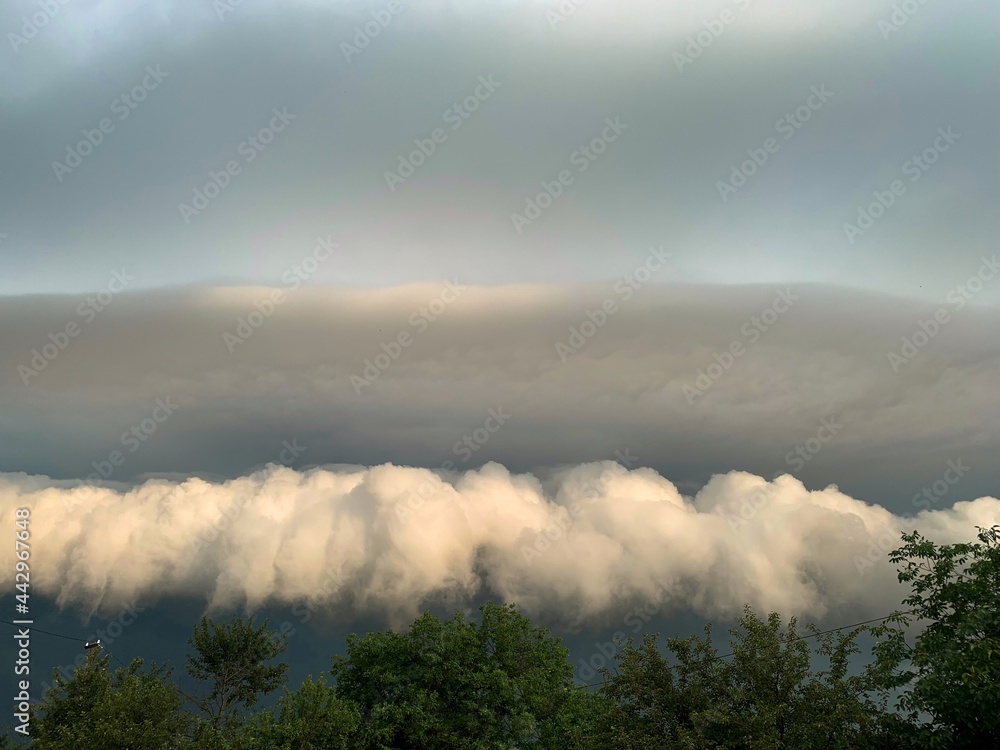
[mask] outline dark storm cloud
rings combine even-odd
[[[980,307],[965,285],[936,306],[813,285],[729,287],[655,283],[656,274],[669,274],[654,252],[615,281],[599,285],[475,287],[458,278],[422,286],[362,291],[328,287],[205,288],[81,297],[25,297],[0,301],[0,469],[83,479],[116,450],[124,457],[110,479],[127,481],[144,474],[235,476],[253,467],[291,457],[297,465],[394,463],[435,468],[448,461],[461,470],[493,459],[516,471],[613,458],[617,450],[629,450],[687,492],[714,474],[742,468],[768,477],[790,471],[811,485],[834,482],[857,496],[903,513],[915,511],[911,497],[944,471],[948,460],[962,459],[975,469],[940,504],[971,498],[995,488],[997,439],[990,415],[998,414],[996,310]],[[338,258],[343,248],[324,251],[288,269],[292,283]],[[511,419],[484,444],[489,410],[502,409]],[[299,455],[283,454],[283,442],[296,439],[308,449]],[[843,425],[831,436],[824,419]]]

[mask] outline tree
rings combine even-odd
[[[318,681],[309,676],[295,692],[285,691],[276,708],[274,714],[266,713],[261,716],[259,735],[261,739],[260,747],[275,750],[347,750],[356,746],[361,732],[361,717],[358,708],[351,702],[340,697],[335,688],[326,684],[326,679],[322,675]]]
[[[17,747],[13,738],[16,734],[13,726],[5,723],[0,730],[0,750],[11,750]]]
[[[480,607],[481,621],[478,625],[459,614],[447,622],[425,612],[404,635],[392,631],[349,636],[347,655],[334,657],[331,673],[336,679],[338,694],[358,705],[364,725],[376,728],[361,747],[374,747],[483,750],[501,747],[566,747],[556,727],[560,719],[573,719],[572,701],[581,699],[567,689],[574,688],[567,650],[546,630],[534,627],[510,605],[487,604]],[[577,710],[575,727],[581,718]]]
[[[542,748],[559,748],[563,750],[604,750],[605,745],[597,744],[606,725],[612,706],[610,700],[599,692],[591,692],[583,687],[568,683],[560,688],[559,707],[553,716],[540,724],[537,747]]]
[[[197,650],[194,656],[188,655],[186,662],[187,671],[192,677],[209,683],[208,693],[201,696],[188,696],[189,700],[208,717],[209,725],[200,727],[198,735],[203,744],[210,745],[208,736],[220,734],[229,724],[238,723],[240,711],[254,707],[263,695],[270,693],[283,684],[289,666],[284,663],[272,665],[265,664],[285,651],[287,636],[277,636],[276,632],[268,629],[266,619],[259,627],[255,627],[252,618],[245,620],[237,615],[230,623],[221,625],[203,617],[189,642]]]
[[[915,723],[923,715],[931,717],[927,724],[931,746],[1000,750],[1000,558],[1000,525],[987,528],[978,528],[978,542],[938,546],[916,532],[902,535],[903,545],[889,554],[891,562],[902,565],[898,571],[899,582],[910,584],[912,594],[903,601],[910,612],[898,612],[872,631],[881,639],[874,649],[887,688],[903,688],[898,707]],[[926,627],[908,643],[906,635],[914,619],[926,622]]]
[[[878,688],[876,678],[868,672],[848,676],[849,657],[859,651],[855,643],[860,627],[848,633],[821,633],[813,626],[808,626],[809,635],[799,635],[795,617],[785,627],[776,612],[763,621],[746,606],[738,628],[733,630],[732,654],[719,656],[711,640],[711,626],[706,626],[704,638],[666,639],[666,656],[658,647],[658,635],[648,634],[639,648],[630,639],[620,655],[617,675],[604,668],[601,672],[608,681],[602,691],[614,702],[604,744],[629,750],[726,748],[736,749],[849,748],[878,745],[883,731],[884,706],[869,695]],[[804,639],[818,638],[815,653],[828,667],[814,671],[811,650]]]
[[[672,664],[657,648],[658,634],[645,634],[641,645],[636,645],[630,637],[617,657],[620,663],[615,674],[605,667],[600,670],[606,682],[600,690],[612,703],[609,719],[598,746],[616,747],[625,750],[657,750],[664,747],[710,747],[701,734],[698,717],[704,717],[717,699],[721,682],[719,672],[722,666],[710,641],[710,629],[706,628],[706,639],[667,639],[667,646],[675,655],[676,663]]]
[[[54,669],[53,686],[42,698],[37,715],[32,718],[32,748],[36,750],[107,750],[111,748],[128,748],[132,750],[166,750],[183,747],[190,718],[182,711],[183,701],[175,686],[169,681],[170,671],[154,664],[147,670],[142,669],[143,661],[138,659],[111,675],[106,671],[111,655],[91,651],[85,664],[77,668],[68,681]]]

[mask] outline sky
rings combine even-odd
[[[285,611],[308,601],[347,627],[402,626],[429,603],[507,599],[566,634],[614,632],[635,607],[656,600],[658,617],[731,623],[744,603],[833,626],[890,613],[904,595],[886,558],[902,530],[918,529],[942,543],[973,539],[976,527],[998,522],[1000,260],[998,256],[998,7],[986,2],[781,2],[661,2],[220,0],[200,3],[75,0],[50,6],[18,0],[0,10],[0,522],[12,529],[18,508],[32,508],[32,590],[49,629],[81,633],[141,602],[140,624],[172,612]],[[13,550],[1,551],[5,614],[13,611]],[[133,640],[161,644],[174,631],[137,624]]]

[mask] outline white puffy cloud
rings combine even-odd
[[[513,474],[495,462],[465,473],[442,474],[401,466],[319,468],[302,472],[274,465],[250,475],[223,482],[152,480],[131,488],[86,487],[19,474],[0,474],[0,523],[11,528],[17,507],[31,507],[32,581],[35,592],[89,612],[112,610],[128,602],[177,595],[203,598],[210,609],[296,602],[318,597],[326,607],[376,612],[400,624],[414,615],[426,598],[443,589],[458,588],[470,599],[488,592],[569,624],[605,617],[668,586],[668,607],[710,617],[732,616],[746,601],[758,609],[822,618],[828,611],[887,612],[898,605],[903,594],[885,554],[899,544],[899,531],[916,528],[942,543],[972,539],[976,528],[1000,522],[1000,499],[985,497],[905,519],[830,487],[812,492],[787,474],[770,481],[741,471],[716,476],[694,497],[684,497],[670,481],[649,469],[627,470],[613,461],[562,468],[546,481],[530,474]],[[4,585],[14,571],[12,552],[3,553]]]

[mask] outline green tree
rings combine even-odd
[[[112,675],[107,672],[110,655],[91,651],[85,664],[77,668],[68,681],[54,669],[52,688],[43,696],[31,722],[32,748],[36,750],[164,750],[183,747],[191,718],[182,711],[183,700],[173,683],[169,681],[170,671],[154,664],[144,671],[142,659],[135,659],[128,667],[119,669]]]
[[[419,748],[449,750],[491,750],[502,747],[566,747],[557,725],[562,718],[578,729],[585,720],[584,702],[572,691],[572,670],[565,647],[545,629],[536,628],[511,605],[486,604],[480,607],[481,623],[477,624],[458,614],[446,622],[427,612],[416,620],[407,633],[369,633],[363,638],[348,636],[347,655],[334,657],[331,673],[336,679],[338,694],[359,706],[363,723],[373,728],[364,746],[375,748]]]
[[[13,724],[4,724],[2,729],[0,729],[0,750],[13,750],[16,748],[25,746],[17,738],[24,739],[21,735],[16,732]]]
[[[722,679],[720,673],[722,666],[711,643],[710,628],[706,628],[706,639],[668,639],[666,643],[675,658],[673,663],[657,648],[658,634],[646,634],[640,646],[630,638],[617,657],[619,664],[614,674],[609,668],[602,668],[601,672],[606,681],[601,691],[612,703],[609,719],[597,746],[611,746],[625,750],[658,750],[665,747],[701,748],[714,746],[704,737],[704,724],[712,718],[710,713],[721,692]]]
[[[187,656],[186,669],[191,676],[208,684],[199,695],[187,695],[188,699],[206,715],[207,723],[201,721],[196,729],[197,740],[205,747],[223,746],[222,739],[227,729],[236,729],[243,719],[242,713],[256,706],[261,697],[275,690],[283,684],[288,668],[286,663],[271,665],[266,663],[283,653],[286,647],[287,636],[278,636],[276,632],[267,628],[267,620],[255,627],[252,617],[245,620],[237,615],[228,623],[220,625],[204,616],[194,630],[194,634],[189,642],[197,653]]]
[[[339,696],[335,688],[326,684],[326,679],[322,675],[318,681],[309,676],[295,692],[285,691],[274,712],[261,714],[258,733],[261,748],[271,750],[348,750],[355,747],[361,734],[361,716],[357,706]]]
[[[555,715],[541,724],[537,746],[541,748],[559,748],[563,750],[604,750],[607,746],[599,743],[612,709],[612,704],[609,698],[603,694],[575,685],[564,685],[561,689],[559,708]]]
[[[910,585],[912,594],[903,601],[910,611],[896,613],[873,631],[881,639],[874,650],[887,687],[903,690],[898,705],[914,723],[925,717],[930,746],[1000,750],[1000,555],[1000,525],[978,529],[978,542],[938,546],[916,532],[902,535],[903,545],[889,554],[892,562],[903,565],[898,570],[899,581]],[[908,642],[907,633],[915,619],[927,625]]]
[[[795,617],[784,627],[779,614],[771,613],[766,620],[758,618],[748,606],[733,634],[732,654],[719,656],[711,640],[711,626],[706,627],[704,638],[666,639],[666,655],[658,647],[658,635],[648,634],[639,648],[630,640],[618,657],[620,662],[616,675],[605,667],[605,693],[614,703],[605,739],[607,744],[630,750],[652,750],[656,748],[777,750],[820,747],[829,748],[876,747],[883,744],[885,701],[877,696],[877,678],[867,670],[857,675],[848,675],[849,658],[860,651],[855,643],[861,628],[845,633],[821,633],[813,626],[807,626],[808,635],[799,635]],[[814,654],[805,638],[817,638]],[[814,655],[825,668],[813,669]]]

